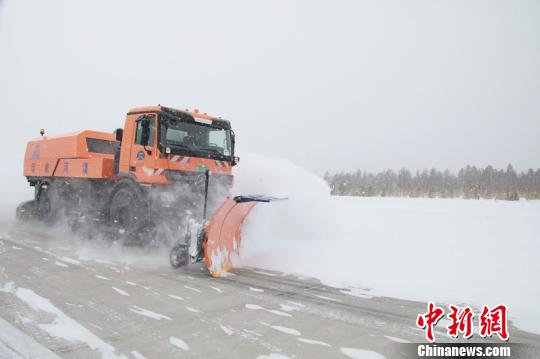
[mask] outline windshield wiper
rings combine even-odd
[[[168,143],[169,146],[174,147],[179,147],[184,149],[193,150],[188,146],[183,144],[177,143]]]
[[[200,148],[200,150],[216,153],[223,156],[225,154],[219,150],[214,148],[208,147],[203,147],[205,148]]]
[[[210,158],[214,158],[216,157],[221,160],[225,160],[229,157],[225,155],[219,150],[214,148],[203,147],[195,148],[191,148],[183,144],[177,143],[179,144],[168,143],[167,145],[172,148],[177,148],[177,151],[182,151],[187,153],[192,156],[198,156],[198,154]],[[206,154],[202,153],[206,152]]]

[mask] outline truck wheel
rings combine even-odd
[[[173,243],[178,241],[177,234],[174,229],[171,225],[165,222],[158,221],[154,219],[153,221],[149,221],[141,226],[138,227],[137,240],[137,244],[147,247],[154,248],[158,248],[164,246],[169,247]]]
[[[44,183],[40,187],[38,193],[36,197],[36,205],[37,218],[42,221],[46,223],[54,223],[57,218],[57,215],[60,209],[54,204],[58,205],[58,201],[55,202],[54,194],[54,189],[52,188],[52,184]]]
[[[20,222],[28,221],[37,219],[38,218],[37,209],[37,202],[34,200],[30,200],[32,201],[28,201],[24,202],[17,206],[16,211],[16,220]]]
[[[131,186],[122,186],[113,193],[109,210],[110,212],[110,219],[113,225],[119,229],[119,232],[123,235],[132,236],[140,228],[141,224],[145,223],[146,219],[143,214],[144,212],[142,208],[145,205],[142,199],[142,194]]]
[[[189,262],[189,258],[188,247],[185,245],[175,245],[171,250],[169,256],[171,266],[175,269],[180,268],[180,267],[185,265]]]

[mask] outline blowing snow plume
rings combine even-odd
[[[360,269],[364,254],[368,252],[366,246],[367,240],[352,227],[350,221],[363,222],[364,219],[353,213],[340,213],[343,209],[330,194],[330,189],[327,183],[320,177],[287,160],[254,155],[244,155],[235,173],[235,185],[234,190],[236,194],[259,193],[288,198],[289,200],[257,205],[248,218],[242,231],[242,241],[240,251],[240,264],[244,266],[256,267],[314,277],[331,286],[344,287],[351,285],[363,287],[368,279]]]
[[[243,265],[295,272],[314,274],[312,266],[322,265],[335,250],[332,244],[336,235],[336,229],[339,225],[333,212],[329,187],[323,179],[286,160],[253,155],[244,155],[235,175],[235,185],[234,190],[236,194],[256,193],[288,198],[288,200],[266,204],[261,204],[256,207],[248,219],[242,233],[243,237],[240,252],[241,261]]]
[[[274,202],[268,205],[260,205],[256,207],[246,227],[246,238],[256,237],[255,241],[267,239],[276,244],[276,240],[270,240],[278,236],[284,241],[320,240],[329,237],[332,233],[331,229],[334,227],[331,205],[330,189],[324,180],[287,160],[254,155],[243,155],[242,164],[236,169],[234,190],[235,194],[264,194],[279,197],[288,197],[287,201]]]
[[[344,293],[364,298],[376,295],[423,301],[437,301],[443,303],[466,303],[477,306],[505,303],[511,308],[510,319],[524,330],[540,332],[540,312],[536,304],[540,288],[530,274],[540,272],[538,235],[540,231],[540,201],[513,202],[485,200],[338,197],[329,195],[329,188],[321,178],[285,160],[251,155],[243,157],[235,175],[236,193],[260,193],[289,197],[288,201],[257,205],[245,223],[240,252],[241,265],[256,267],[317,278],[325,284],[341,288]]]

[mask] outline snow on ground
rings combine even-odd
[[[187,351],[189,350],[189,346],[182,340],[178,338],[170,336],[170,344],[185,351]]]
[[[354,359],[384,359],[385,357],[379,353],[368,350],[352,348],[341,348],[341,352],[347,356]]]
[[[173,320],[169,317],[162,314],[157,313],[137,306],[134,306],[128,310],[132,312],[152,319],[157,320],[165,319],[170,321]]]
[[[12,282],[9,282],[0,287],[0,291],[13,294],[19,299],[36,311],[43,311],[54,315],[54,321],[50,324],[38,324],[38,327],[52,336],[64,339],[69,341],[84,342],[91,348],[100,351],[103,357],[110,358],[123,358],[124,356],[115,354],[115,348],[105,342],[52,304],[50,300],[39,295],[30,289],[18,287]]]
[[[244,305],[246,309],[255,310],[260,310],[268,312],[279,316],[288,317],[293,317],[288,313],[286,313],[278,310],[274,310],[268,309],[256,304],[248,304],[250,303]]]
[[[248,287],[248,288],[250,291],[259,292],[264,292],[264,290],[259,288],[252,287]]]
[[[190,286],[184,285],[184,288],[191,290],[198,293],[202,293],[202,291],[197,288],[192,287]]]
[[[29,358],[52,359],[58,359],[61,358],[51,351],[40,344],[34,339],[18,329],[18,328],[1,318],[0,319],[0,358]]]
[[[219,327],[229,336],[233,334],[235,332],[232,329],[232,328],[225,326],[221,324],[219,324]]]
[[[130,294],[123,290],[115,287],[111,287],[114,291],[121,295],[126,296],[130,296]]]
[[[315,345],[319,345],[323,346],[330,347],[331,345],[325,342],[320,341],[316,340],[309,339],[303,338],[298,338],[298,340],[304,343]]]
[[[325,284],[345,288],[350,294],[365,297],[380,295],[423,301],[436,301],[441,304],[471,304],[477,307],[506,303],[509,307],[509,315],[514,324],[525,330],[540,333],[540,308],[536,305],[540,294],[540,285],[537,277],[540,272],[540,241],[540,201],[523,201],[515,202],[479,200],[334,197],[329,195],[329,188],[322,179],[285,160],[272,159],[254,155],[244,155],[235,175],[236,192],[247,194],[258,193],[287,196],[290,200],[257,205],[245,224],[240,252],[242,265],[299,274],[318,278]]]
[[[297,330],[292,328],[276,325],[272,325],[271,328],[284,333],[291,335],[299,336],[302,334]]]
[[[219,293],[223,293],[222,289],[219,288],[215,286],[210,286],[208,287]]]
[[[288,356],[276,353],[271,353],[268,355],[261,355],[256,358],[258,359],[290,359],[290,357]]]
[[[168,294],[168,297],[178,300],[184,301],[184,298],[183,297],[171,294]]]
[[[145,358],[142,354],[137,351],[131,351],[131,353],[134,357],[136,359],[145,359]]]

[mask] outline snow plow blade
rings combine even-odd
[[[258,202],[268,202],[285,199],[265,196],[238,196],[233,198],[227,198],[217,210],[204,230],[204,245],[205,261],[210,273],[214,277],[218,277],[232,269],[234,257],[239,255],[239,250],[241,238],[241,228],[245,219]]]

